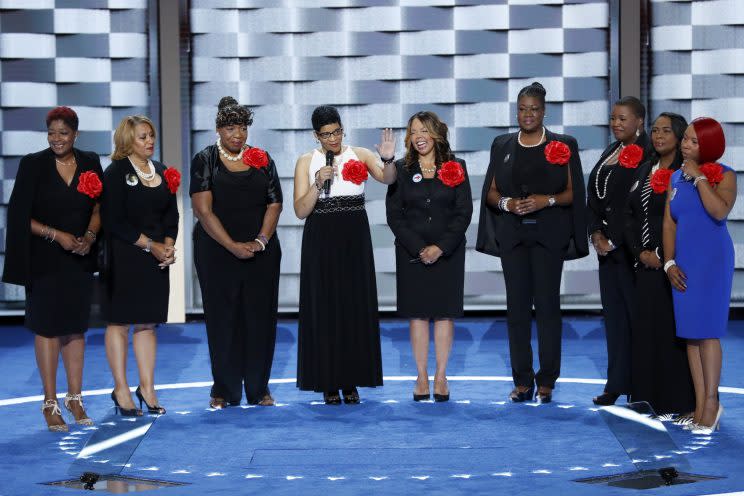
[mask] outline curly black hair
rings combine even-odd
[[[253,117],[254,113],[247,106],[239,104],[233,97],[225,96],[220,101],[218,105],[218,109],[215,121],[217,128],[233,125],[240,125],[251,126],[253,122]]]

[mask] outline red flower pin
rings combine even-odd
[[[180,184],[181,179],[181,175],[179,171],[173,167],[169,167],[164,171],[164,175],[167,185],[167,186],[172,194],[175,194]]]
[[[717,185],[722,181],[723,177],[723,168],[720,164],[716,163],[705,163],[700,166],[700,170],[706,177],[708,181],[711,185]]]
[[[259,148],[255,147],[251,147],[245,149],[242,155],[242,160],[244,164],[254,168],[262,168],[267,166],[269,162],[268,154],[263,150]]]
[[[650,185],[654,193],[660,194],[666,192],[673,171],[669,169],[662,169],[660,168],[654,172],[650,180]]]
[[[624,147],[619,156],[618,161],[621,166],[627,168],[637,168],[640,162],[643,157],[643,149],[639,146],[635,144],[631,144],[631,145]]]
[[[351,159],[344,163],[342,171],[342,178],[357,185],[359,185],[368,179],[368,170],[366,164],[358,160]]]
[[[456,161],[447,161],[442,164],[438,171],[438,177],[442,183],[449,187],[453,188],[465,181],[464,171],[461,165]]]
[[[565,165],[569,162],[571,155],[570,147],[561,141],[553,140],[546,145],[544,152],[546,160],[551,164],[560,165]]]
[[[93,199],[98,198],[102,192],[103,186],[98,174],[92,171],[87,171],[80,174],[78,181],[77,191],[86,195]]]

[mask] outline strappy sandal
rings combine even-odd
[[[224,409],[227,405],[227,403],[225,399],[220,397],[210,397],[209,406],[213,409]]]
[[[75,421],[78,425],[89,426],[95,425],[94,424],[93,420],[88,417],[83,405],[82,396],[81,394],[75,394],[73,395],[68,392],[65,397],[64,401],[64,405],[67,410],[74,415],[70,403],[73,401],[77,401],[79,404],[82,411],[82,416],[79,418],[75,417]]]
[[[355,387],[350,390],[342,390],[343,398],[344,403],[349,404],[360,404],[360,397],[358,391],[356,387]]]
[[[341,405],[341,398],[338,391],[323,392],[323,398],[326,405]]]

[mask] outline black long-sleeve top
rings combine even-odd
[[[465,240],[465,233],[471,221],[472,215],[472,199],[470,185],[465,160],[454,158],[462,167],[465,173],[465,181],[454,187],[447,186],[436,176],[431,179],[423,179],[419,163],[407,168],[404,159],[398,160],[395,165],[397,169],[397,181],[388,187],[386,202],[387,222],[396,238],[396,243],[403,247],[413,258],[417,257],[420,251],[428,245],[437,245],[446,257],[453,253]]]
[[[102,220],[107,236],[112,236],[126,243],[134,244],[141,234],[161,243],[167,237],[174,239],[177,237],[179,216],[176,195],[169,191],[164,174],[166,168],[162,163],[153,161],[156,173],[160,175],[162,180],[160,185],[152,188],[143,185],[137,176],[128,158],[112,161],[104,174],[104,192],[102,206]]]
[[[589,233],[600,232],[611,241],[618,248],[607,255],[611,257],[621,256],[625,248],[625,211],[630,189],[636,179],[637,169],[623,167],[618,164],[609,166],[601,164],[622,145],[621,141],[615,141],[605,149],[589,176],[587,198],[589,225]],[[640,162],[642,163],[646,160],[648,145],[648,135],[643,132],[634,143],[644,149],[644,155]],[[600,194],[603,198],[599,198]]]

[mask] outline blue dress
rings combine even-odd
[[[687,289],[683,293],[673,288],[673,298],[677,337],[692,339],[721,338],[726,332],[734,269],[734,247],[726,225],[726,220],[717,221],[706,212],[698,193],[692,182],[682,178],[682,170],[677,170],[672,176],[672,197],[670,203],[670,213],[676,224],[675,261],[687,277]],[[723,166],[725,172],[733,170],[727,166]]]

